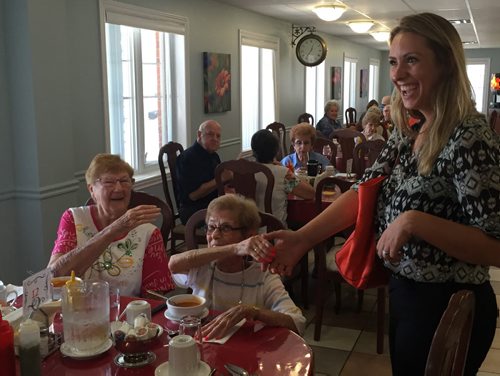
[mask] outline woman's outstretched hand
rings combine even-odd
[[[288,230],[281,230],[262,235],[270,242],[274,241],[274,247],[267,249],[270,250],[276,250],[276,254],[271,262],[263,264],[263,269],[269,269],[272,273],[276,273],[282,275],[291,275],[294,267],[308,250],[309,248],[307,244],[305,244],[303,237],[296,232]]]
[[[131,230],[142,224],[154,222],[161,214],[161,209],[154,205],[140,205],[133,208],[129,209],[119,218],[112,224],[118,231],[127,233]]]
[[[202,335],[204,339],[219,339],[224,337],[229,331],[232,328],[243,319],[254,319],[256,312],[254,307],[246,304],[238,304],[217,316],[211,321],[202,327]]]

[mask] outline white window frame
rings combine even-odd
[[[483,99],[481,105],[481,113],[488,114],[489,101],[490,95],[490,62],[491,62],[490,58],[469,58],[465,60],[467,66],[472,65],[484,65],[484,78],[482,94]],[[476,86],[475,81],[472,77],[468,77],[471,82],[472,86]],[[473,91],[473,95],[475,96],[478,94]],[[477,108],[479,104],[476,103]]]
[[[243,151],[250,149],[250,139],[254,132],[265,127],[269,124],[279,119],[278,79],[279,75],[278,66],[279,68],[279,38],[271,36],[252,32],[240,29],[239,32],[240,68],[240,97],[241,119],[241,143]],[[244,96],[243,75],[242,46],[250,46],[265,49],[269,49],[274,51],[273,71],[274,91],[274,119],[269,119],[263,118],[261,95],[259,95],[258,107],[256,110],[258,114],[257,124],[245,125],[245,121],[246,115],[244,110],[248,108],[243,103]],[[259,67],[259,92],[260,90],[260,83],[262,79],[262,71]]]
[[[380,62],[378,59],[374,59],[370,58],[369,63],[369,100],[378,98],[379,92],[379,86],[380,66]]]
[[[350,107],[356,108],[357,68],[358,59],[346,56],[344,56],[344,66],[343,89],[343,111],[345,114],[345,110]]]
[[[106,23],[109,23],[182,35],[184,40],[184,49],[182,58],[170,63],[175,65],[176,76],[184,76],[184,80],[171,80],[173,97],[169,99],[172,103],[166,105],[172,110],[167,114],[170,118],[170,125],[167,130],[168,135],[164,135],[164,143],[168,140],[174,140],[186,146],[188,137],[188,124],[190,124],[189,105],[189,78],[187,74],[189,70],[188,49],[188,18],[170,14],[161,11],[127,4],[111,0],[100,0],[99,4],[100,14],[102,67],[104,102],[104,119],[107,151],[112,152],[112,141],[111,137],[108,80],[106,41]],[[137,122],[135,144],[132,161],[128,161],[135,168],[137,181],[160,176],[157,163],[145,163],[143,140],[143,131],[137,129],[142,124],[142,120]],[[136,109],[142,110],[142,103],[137,103]],[[136,114],[136,118],[143,117],[142,113]]]
[[[325,99],[327,96],[326,90],[328,85],[326,85],[327,80],[325,79],[326,73],[326,65],[324,61],[317,66],[311,67],[305,67],[305,111],[313,116],[316,122],[322,118],[324,114]]]

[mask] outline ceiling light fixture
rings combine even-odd
[[[319,18],[325,21],[334,21],[341,17],[344,12],[348,9],[344,6],[339,4],[332,5],[334,4],[331,5],[319,5],[314,7],[313,10]]]
[[[389,40],[390,36],[390,32],[388,31],[380,31],[376,32],[371,32],[370,35],[376,40],[380,42],[386,42]]]
[[[353,22],[348,22],[347,24],[351,29],[353,31],[357,33],[365,33],[374,25],[374,21],[351,21]]]

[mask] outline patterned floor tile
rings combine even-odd
[[[314,334],[314,325],[309,325],[306,330],[304,337],[307,343],[311,346],[315,346],[348,351],[352,351],[353,348],[361,332],[360,330],[347,329],[347,328],[334,327],[323,325],[321,333],[321,340],[316,342],[313,338]]]

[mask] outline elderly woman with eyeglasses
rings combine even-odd
[[[168,266],[168,260],[160,230],[152,223],[161,215],[161,209],[153,205],[142,205],[129,209],[133,181],[133,168],[118,156],[110,154],[98,154],[92,161],[85,175],[88,189],[95,204],[68,209],[63,214],[58,228],[57,237],[48,266],[55,276],[69,275],[72,270],[84,279],[98,279],[108,281],[112,287],[119,287],[121,295],[136,296],[146,296],[147,289],[164,293],[175,288]]]
[[[208,207],[206,217],[206,234],[208,249],[195,249],[171,256],[169,266],[175,281],[179,286],[192,288],[194,294],[206,298],[208,309],[223,312],[201,329],[205,338],[219,338],[224,336],[232,327],[243,319],[258,320],[270,326],[284,327],[301,334],[305,327],[305,319],[300,309],[296,306],[287,293],[279,276],[272,274],[268,271],[263,272],[259,262],[271,244],[258,234],[260,218],[255,202],[235,194],[227,194],[213,200]]]
[[[326,167],[330,162],[326,157],[319,153],[313,151],[313,145],[316,138],[316,131],[314,127],[308,123],[300,123],[291,128],[290,133],[290,139],[294,149],[294,153],[289,154],[281,160],[281,164],[287,167],[291,166],[295,169],[303,168],[306,169],[308,160],[317,160],[322,166],[322,170],[324,171]]]

